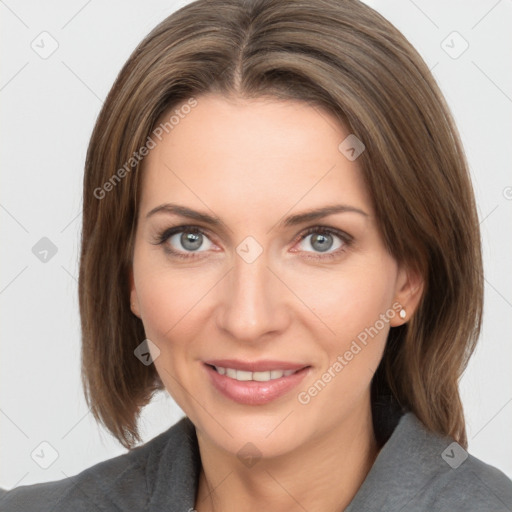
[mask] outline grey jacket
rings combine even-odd
[[[59,481],[21,486],[8,491],[0,490],[0,512],[84,512],[155,511],[191,512],[194,508],[198,477],[201,465],[195,429],[189,418],[184,417],[169,429],[148,442],[122,455],[95,465],[74,476]],[[344,512],[457,512],[512,512],[512,481],[502,472],[470,455],[451,439],[439,437],[427,431],[410,411],[401,417],[359,490]]]

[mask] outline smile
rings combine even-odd
[[[266,382],[266,381],[278,379],[284,376],[286,377],[292,374],[299,370],[275,370],[251,372],[252,371],[239,370],[231,368],[227,368],[218,366],[214,366],[215,370],[221,375],[225,375],[230,378],[239,381],[253,381]]]
[[[206,371],[213,389],[221,395],[237,403],[247,405],[263,405],[289,394],[313,369],[308,365],[279,361],[268,361],[250,362],[235,360],[217,360],[204,362],[203,367]]]

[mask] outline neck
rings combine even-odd
[[[250,468],[243,466],[235,455],[222,451],[206,438],[198,435],[198,440],[202,463],[195,508],[199,512],[231,512],[243,510],[249,512],[267,509],[276,512],[287,511],[321,510],[325,512],[344,510],[352,500],[372,466],[379,451],[374,434],[370,409],[356,417],[346,420],[343,424],[289,453],[278,457],[260,460]]]

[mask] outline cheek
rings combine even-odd
[[[188,287],[180,285],[179,280],[174,279],[174,273],[169,271],[163,263],[161,247],[148,248],[145,241],[139,239],[135,248],[133,267],[134,271],[134,282],[140,307],[140,314],[144,327],[146,336],[153,341],[162,349],[161,342],[165,333],[172,330],[179,318],[178,314],[184,298],[182,291],[186,294]]]
[[[178,272],[158,267],[158,271],[148,271],[150,265],[141,271],[136,282],[138,299],[141,306],[141,315],[146,337],[156,344],[160,352],[154,363],[156,370],[168,392],[180,407],[188,410],[188,402],[187,395],[183,390],[183,385],[190,392],[194,387],[194,382],[189,382],[186,370],[189,363],[187,358],[194,357],[195,346],[192,341],[198,337],[197,332],[202,324],[198,320],[196,315],[200,312],[200,304],[201,290],[196,286],[191,285],[190,276],[185,277]]]
[[[190,356],[195,349],[193,340],[200,337],[198,333],[204,324],[205,307],[207,295],[212,293],[215,284],[219,277],[207,268],[199,266],[192,268],[179,268],[166,260],[164,256],[157,250],[141,248],[134,261],[134,275],[141,316],[147,338],[155,342],[163,355],[172,353],[177,356],[185,346]]]
[[[319,325],[331,330],[331,338],[334,344],[353,339],[360,333],[373,326],[379,319],[381,314],[386,314],[390,307],[394,294],[393,281],[394,272],[393,262],[378,260],[379,264],[368,262],[364,265],[349,265],[339,272],[317,272],[310,276],[302,276],[295,289],[297,295],[321,321]]]
[[[361,269],[354,268],[335,279],[329,275],[316,281],[317,291],[308,295],[313,311],[322,319],[317,330],[317,348],[321,349],[323,355],[318,361],[317,371],[303,385],[297,398],[301,405],[312,404],[315,408],[330,410],[333,418],[337,420],[358,403],[367,392],[374,374],[382,357],[390,327],[390,320],[397,314],[390,306],[393,296],[393,267],[373,269],[369,266]],[[330,329],[331,333],[326,335],[325,325]],[[302,293],[308,293],[305,287]]]
[[[141,316],[148,339],[152,336],[161,343],[167,338],[173,337],[179,341],[180,337],[176,337],[177,331],[182,330],[184,325],[188,322],[193,304],[197,302],[196,297],[198,290],[191,286],[186,286],[170,272],[157,272],[144,274],[137,288],[138,297],[141,305]]]

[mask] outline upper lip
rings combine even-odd
[[[261,371],[282,370],[299,370],[308,366],[307,364],[283,361],[275,360],[245,361],[230,359],[221,359],[219,360],[210,360],[204,361],[204,363],[213,366],[255,372]]]

